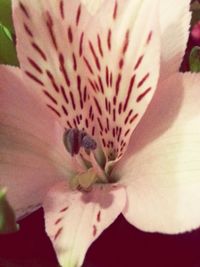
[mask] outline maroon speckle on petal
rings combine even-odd
[[[29,57],[27,58],[29,62],[34,69],[41,74],[43,73],[42,69],[40,67],[32,58]]]
[[[132,91],[135,80],[135,77],[137,76],[133,75],[130,81],[129,86],[129,87],[126,99],[125,100],[123,111],[125,112],[127,108],[128,104]]]
[[[111,41],[112,33],[111,29],[108,30],[107,41],[107,45],[109,50],[111,50]]]
[[[150,75],[148,72],[141,80],[138,84],[137,87],[138,88],[142,86],[146,81],[149,77]]]
[[[40,45],[35,44],[37,43],[32,42],[31,46],[32,44],[32,46],[35,50],[35,52],[36,50],[38,54],[46,61],[47,61],[47,58],[44,52],[39,46]]]
[[[135,70],[137,70],[142,62],[142,61],[144,57],[144,55],[141,55],[137,61],[135,66],[134,69]]]
[[[139,115],[140,114],[136,114],[131,118],[129,123],[132,124]]]
[[[73,41],[73,35],[71,27],[69,25],[68,30],[68,39],[71,44]]]
[[[49,78],[52,85],[56,92],[59,92],[59,88],[57,84],[56,83],[55,79],[52,73],[48,70],[46,70],[46,73],[48,77]]]
[[[49,91],[43,90],[44,93],[48,98],[50,100],[55,104],[57,105],[58,104],[57,100],[48,92]]]
[[[126,125],[129,119],[133,112],[133,110],[131,109],[125,119],[124,124]]]
[[[53,114],[56,114],[60,119],[61,115],[55,108],[48,104],[47,103],[47,107],[55,113]]]
[[[97,38],[98,46],[99,52],[101,56],[102,58],[103,56],[103,51],[101,41],[100,35],[98,33]]]
[[[47,27],[50,37],[50,38],[55,49],[58,50],[58,48],[55,34],[54,33],[53,29],[54,23],[53,25],[53,20],[49,12],[47,11],[46,13],[47,19],[46,23]]]
[[[84,36],[84,32],[82,32],[80,37],[79,46],[79,55],[81,58],[83,51],[83,42]]]
[[[76,26],[78,26],[80,20],[81,12],[81,6],[80,4],[77,10],[76,19]]]
[[[101,220],[101,211],[99,211],[97,215],[97,222],[100,222]]]
[[[139,102],[150,92],[152,88],[150,87],[146,89],[143,93],[139,95],[136,101]]]
[[[93,46],[91,41],[89,41],[89,47],[93,56],[94,60],[98,70],[100,71],[101,69],[100,62],[98,57]]]
[[[127,50],[129,42],[129,30],[127,30],[125,37],[123,48],[123,51],[122,49],[123,54],[125,54]]]
[[[95,74],[94,73],[90,64],[86,57],[83,58],[86,65],[91,74]]]
[[[100,115],[102,115],[103,114],[100,106],[99,103],[95,97],[94,98],[95,104]]]
[[[118,3],[116,0],[113,12],[113,20],[116,20],[117,16],[118,7]]]
[[[29,13],[25,6],[24,7],[24,3],[23,5],[20,1],[19,4],[19,6],[23,14],[29,19],[30,17]]]
[[[54,224],[56,225],[60,223],[62,220],[62,218],[58,218],[55,222]]]
[[[63,75],[67,85],[69,87],[71,84],[68,74],[65,67],[65,61],[64,57],[62,53],[60,53],[59,56],[60,67],[60,71],[61,71]]]
[[[61,233],[63,229],[62,227],[58,229],[54,237],[54,242],[56,240]]]
[[[97,233],[97,229],[96,225],[93,225],[93,237],[95,237]]]
[[[64,4],[63,0],[60,0],[60,6],[59,4],[60,10],[60,14],[62,19],[64,19],[65,16],[64,11]]]
[[[152,38],[152,36],[153,32],[151,31],[150,31],[148,36],[147,39],[146,43],[149,44]]]
[[[33,81],[42,86],[44,86],[44,83],[37,77],[28,71],[25,71],[26,75],[33,80]]]
[[[24,28],[27,34],[31,37],[33,37],[33,34],[29,27],[24,23]]]
[[[61,212],[59,213],[62,213],[68,210],[69,209],[68,205],[67,207],[65,207],[59,211]]]

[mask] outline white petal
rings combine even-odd
[[[132,155],[128,160],[124,158],[124,168],[118,166],[116,173],[123,177],[124,182],[127,186],[128,198],[128,205],[124,214],[128,221],[144,231],[157,231],[167,233],[177,233],[197,228],[200,224],[200,211],[199,207],[200,199],[200,107],[200,75],[193,75],[189,74],[183,75],[178,74],[164,83],[160,85],[155,97],[141,123],[133,135],[132,144],[130,148]]]
[[[44,203],[45,216],[46,230],[53,244],[57,254],[57,256],[62,267],[80,267],[82,264],[87,250],[94,240],[96,240],[101,233],[115,220],[122,211],[125,205],[126,199],[126,194],[124,188],[116,185],[97,186],[90,192],[70,191],[65,183],[59,183],[49,192]]]
[[[178,1],[170,0],[160,0],[160,12],[161,34],[162,41],[161,48],[161,80],[168,78],[172,74],[178,71],[181,65],[182,60],[184,55],[189,35],[189,30],[191,17],[190,6],[190,0],[176,0]]]
[[[81,1],[85,6],[88,11],[91,15],[95,15],[96,13],[99,9],[105,0],[81,0]]]

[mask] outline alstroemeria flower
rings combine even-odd
[[[31,212],[43,204],[45,215],[46,230],[53,244],[61,266],[81,266],[86,252],[91,243],[122,213],[129,222],[142,230],[169,233],[176,233],[192,229],[200,225],[200,213],[196,207],[200,200],[200,169],[199,165],[200,145],[200,104],[199,75],[183,74],[178,73],[179,68],[186,45],[190,19],[189,0],[178,0],[175,8],[173,0],[109,0],[104,1],[56,0],[13,0],[13,14],[17,40],[17,48],[21,69],[4,66],[0,66],[0,183],[8,188],[8,197],[19,218]]]

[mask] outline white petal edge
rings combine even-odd
[[[101,185],[97,186],[90,192],[70,191],[66,183],[59,183],[52,188],[48,194],[44,202],[45,220],[46,230],[53,244],[59,261],[62,267],[80,267],[82,264],[87,250],[94,240],[111,224],[112,224],[124,208],[126,201],[126,195],[125,190],[123,187],[115,185],[116,186],[108,185],[105,186]]]
[[[164,83],[160,84],[157,93],[141,123],[133,135],[131,150],[133,155],[128,159],[124,158],[123,167],[119,165],[115,173],[122,177],[122,181],[127,187],[128,203],[124,215],[129,222],[142,230],[152,232],[158,232],[174,234],[192,230],[196,228],[200,225],[200,212],[198,206],[200,202],[200,158],[199,160],[200,151],[200,75],[190,74],[176,74]]]
[[[160,13],[161,35],[161,77],[161,81],[168,78],[172,74],[178,72],[185,53],[186,48],[189,35],[189,31],[191,18],[190,5],[191,0],[177,0],[174,4],[174,0],[160,0]]]

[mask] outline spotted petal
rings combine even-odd
[[[33,1],[27,0],[13,0],[13,9],[14,21],[17,38],[17,48],[20,64],[28,79],[28,83],[32,85],[47,105],[62,122],[63,126],[67,128],[72,128],[77,127],[80,129],[91,129],[86,131],[95,134],[94,124],[93,126],[94,115],[90,108],[88,90],[85,80],[83,67],[80,60],[83,52],[84,30],[90,17],[82,4],[77,0],[69,0],[71,1],[61,0],[57,1],[53,0],[48,1],[44,0]]]
[[[127,186],[128,198],[128,204],[126,212],[124,214],[128,221],[143,230],[154,232],[176,233],[191,230],[200,226],[200,214],[198,206],[200,202],[200,128],[200,75],[193,75],[189,74],[185,75],[178,74],[168,80],[160,85],[156,95],[143,119],[133,135],[132,144],[130,148],[132,155],[128,161],[124,157],[125,163],[124,167],[118,166],[117,174],[124,178],[124,182]]]
[[[91,15],[95,15],[96,13],[100,8],[104,1],[105,0],[81,0],[81,3],[83,3],[87,10]]]
[[[79,267],[83,264],[84,257],[88,248],[91,244],[102,232],[106,228],[113,222],[122,211],[125,205],[126,200],[126,196],[124,188],[119,186],[97,186],[90,192],[86,193],[78,191],[69,191],[67,185],[64,183],[60,183],[55,186],[48,194],[44,203],[45,216],[46,230],[54,246],[60,263],[62,267]]]
[[[108,160],[112,160],[119,159],[123,154],[127,146],[131,134],[139,122],[145,111],[155,91],[158,77],[160,50],[159,46],[160,38],[159,32],[158,5],[158,1],[134,1],[130,0],[124,1],[112,1],[105,1],[87,32],[87,38],[84,59],[85,65],[88,72],[88,85],[96,111],[96,118],[103,147]]]
[[[66,158],[64,152],[64,148],[62,154],[62,144],[60,143],[59,128],[52,115],[48,112],[47,108],[43,106],[37,96],[31,94],[30,90],[24,85],[22,72],[19,69],[5,66],[0,66],[0,185],[7,187],[8,195],[8,199],[19,217],[33,210],[40,204],[46,192],[52,184],[61,179],[68,171],[66,168]]]

